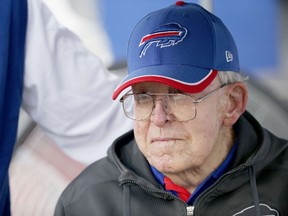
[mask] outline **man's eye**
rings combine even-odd
[[[146,94],[136,94],[135,97],[135,102],[139,103],[143,103],[141,104],[146,103],[147,103],[151,102],[151,97]]]

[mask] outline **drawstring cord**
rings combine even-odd
[[[126,185],[124,185],[123,194],[123,216],[131,216],[131,212],[130,201],[131,197],[130,196],[130,186]]]
[[[249,169],[250,183],[252,190],[253,197],[254,201],[255,209],[256,216],[261,216],[260,205],[258,192],[257,187],[256,178],[254,168],[252,165]]]

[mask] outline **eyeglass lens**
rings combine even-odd
[[[126,95],[123,101],[123,107],[124,111],[128,118],[136,120],[143,120],[147,119],[151,116],[156,102],[157,104],[159,96],[162,99],[159,99],[165,108],[166,114],[173,115],[176,120],[181,121],[186,121],[194,119],[196,115],[196,108],[192,98],[187,95],[183,94],[158,95],[138,94],[129,94],[131,95]]]

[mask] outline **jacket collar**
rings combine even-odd
[[[237,151],[236,151],[234,163],[232,163],[232,167],[235,167],[245,163],[249,157],[250,159],[260,146],[259,143],[262,143],[263,139],[263,131],[261,126],[256,120],[250,113],[246,111],[239,119],[234,126],[234,129],[236,133],[237,137],[236,137],[238,145]]]

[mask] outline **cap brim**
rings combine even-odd
[[[162,65],[158,66],[151,66],[144,68],[137,69],[130,73],[122,80],[120,84],[115,90],[111,99],[115,100],[121,92],[130,86],[134,85],[141,82],[155,82],[165,84],[185,92],[192,93],[197,93],[203,91],[214,79],[217,75],[217,70],[214,70],[202,68],[194,68],[190,66],[168,65]]]

